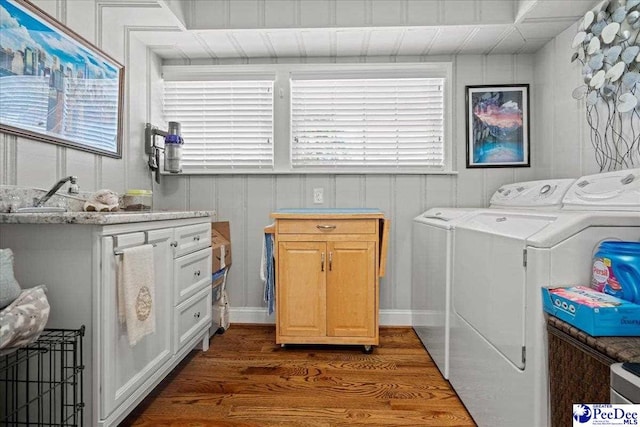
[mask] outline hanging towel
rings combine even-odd
[[[120,323],[126,326],[127,334],[130,346],[133,346],[145,336],[155,332],[156,323],[154,263],[153,245],[143,245],[123,250],[120,259],[117,282],[118,298],[118,312]]]
[[[263,238],[261,268],[260,272],[261,278],[264,283],[264,302],[267,303],[269,315],[273,314],[275,303],[275,283],[273,249],[273,234],[269,233],[265,233]]]

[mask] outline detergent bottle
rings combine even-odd
[[[605,241],[600,244],[596,253],[593,258],[592,279],[591,285],[594,289],[640,305],[640,242],[614,241]]]

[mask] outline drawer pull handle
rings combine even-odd
[[[194,318],[200,318],[200,312],[196,312],[195,314],[194,312]]]
[[[194,275],[199,276],[201,275],[201,271],[199,270],[198,270],[194,272]]]
[[[200,240],[200,236],[194,236],[193,240],[195,241],[199,241]]]
[[[326,253],[322,252],[321,257],[321,271],[324,272],[325,258],[325,254]]]
[[[174,241],[170,243],[170,246],[175,247],[179,246],[178,245],[178,242],[176,241]]]
[[[321,230],[325,231],[334,230],[336,227],[336,225],[317,225],[316,227]]]

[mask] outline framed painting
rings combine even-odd
[[[498,85],[466,86],[466,120],[467,142],[466,154],[467,168],[510,167],[530,167],[529,138],[529,84],[518,84],[516,85]]]
[[[117,158],[122,158],[122,118],[124,78],[124,66],[26,0],[0,0],[0,131]]]

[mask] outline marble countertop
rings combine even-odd
[[[604,354],[617,362],[640,362],[640,337],[617,337],[613,336],[599,337],[594,337],[575,327],[551,315],[546,315],[548,325],[553,327],[563,332],[597,352]]]
[[[0,224],[71,224],[104,225],[143,222],[164,220],[183,219],[206,217],[211,217],[215,214],[210,211],[168,211],[146,212],[128,212],[121,211],[110,213],[88,212],[68,212],[46,213],[0,213]]]

